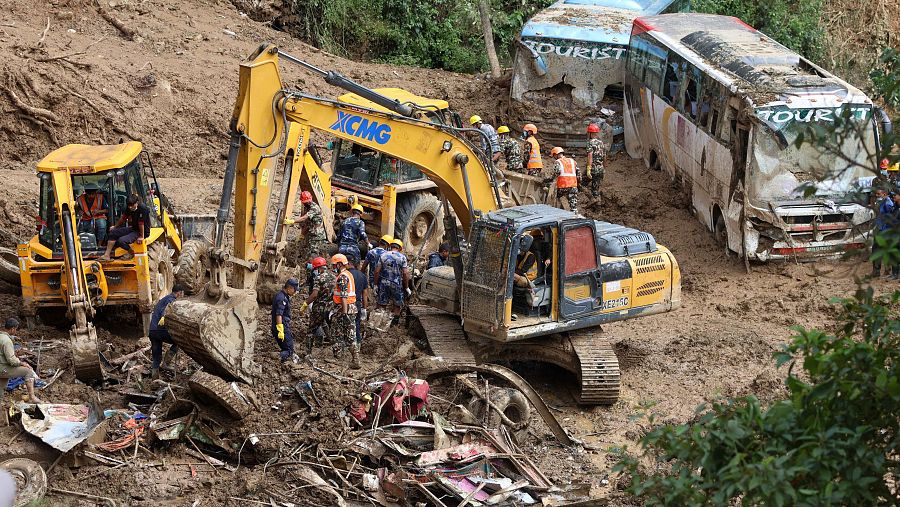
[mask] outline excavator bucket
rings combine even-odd
[[[255,333],[257,328],[257,295],[255,291],[226,288],[220,298],[210,298],[205,291],[201,295],[177,300],[168,306],[165,316],[165,324],[175,343],[208,372],[228,380],[239,380],[252,385],[254,373],[253,358]]]
[[[73,326],[70,330],[71,352],[72,350],[75,374],[77,379],[87,384],[93,383],[103,379],[103,373],[99,357],[98,348],[98,340],[95,327],[91,323],[87,323],[83,327]]]

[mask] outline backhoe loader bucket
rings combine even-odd
[[[79,329],[77,325],[70,328],[70,336],[71,348],[75,373],[77,379],[87,384],[91,384],[103,379],[103,374],[98,351],[98,339],[95,327],[88,322]]]
[[[168,306],[165,316],[165,324],[175,343],[207,371],[228,380],[239,380],[252,385],[254,375],[253,358],[255,333],[257,328],[257,295],[255,291],[226,288],[221,297],[214,299],[208,296],[206,290],[198,296],[176,300]]]

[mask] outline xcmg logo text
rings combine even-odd
[[[378,144],[385,144],[390,140],[391,134],[391,127],[387,125],[361,117],[361,116],[340,111],[338,111],[337,121],[329,127],[332,130],[344,133],[367,140],[374,141]]]

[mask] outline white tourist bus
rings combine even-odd
[[[549,145],[586,146],[585,127],[592,121],[603,119],[613,126],[621,124],[622,75],[632,22],[636,17],[667,12],[679,12],[689,9],[689,0],[559,0],[536,14],[524,25],[519,37],[510,86],[510,126],[518,130],[526,123],[535,123],[539,129],[538,136]]]
[[[734,17],[700,14],[670,14],[637,18],[634,22],[625,70],[625,144],[630,157],[643,159],[649,168],[663,168],[686,188],[697,216],[727,248],[752,260],[805,259],[836,255],[850,249],[864,247],[874,216],[859,198],[860,185],[875,168],[877,137],[872,102],[865,94]],[[842,140],[830,149],[806,142],[796,146],[798,134],[809,140],[811,132],[828,133]]]

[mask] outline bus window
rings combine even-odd
[[[679,88],[680,81],[684,73],[685,61],[677,55],[671,54],[666,64],[663,88],[663,99],[671,105],[676,105],[676,99]]]
[[[716,132],[712,122],[710,121],[710,117],[713,116],[714,101],[717,99],[714,94],[718,89],[718,84],[707,75],[703,75],[701,79],[701,91],[699,107],[699,119],[698,123],[700,127],[706,130],[715,136]]]
[[[698,101],[700,94],[700,71],[692,65],[688,64],[687,69],[682,96],[683,100],[681,112],[689,116],[692,120],[697,120],[698,116]]]
[[[646,60],[643,81],[650,90],[657,94],[659,93],[662,85],[663,77],[663,71],[667,57],[667,51],[659,46],[642,37],[641,40],[643,47],[647,50],[643,53]]]

